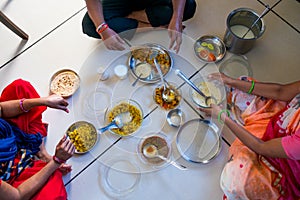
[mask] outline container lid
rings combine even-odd
[[[176,143],[178,150],[184,159],[191,162],[200,163],[207,163],[211,160],[217,156],[220,151],[221,146],[221,142],[217,126],[213,124],[206,120],[198,119],[194,119],[189,121],[182,125],[180,129],[176,138]]]
[[[251,77],[253,76],[253,73],[249,62],[246,57],[247,56],[237,55],[233,55],[228,59],[221,63],[219,70],[222,73],[232,78],[236,79],[242,76],[246,76]]]
[[[123,197],[128,195],[133,192],[136,188],[139,182],[140,182],[141,176],[140,170],[137,165],[131,161],[127,159],[113,159],[108,162],[108,166],[106,167],[105,168],[103,176],[104,188],[108,195],[112,197]]]

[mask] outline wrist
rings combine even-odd
[[[218,118],[217,116],[218,119],[218,121],[220,124],[224,124],[224,123],[226,119],[226,117],[229,117],[230,116],[230,112],[226,109],[221,110],[218,114]]]
[[[100,35],[109,28],[108,24],[107,24],[104,22],[102,23],[96,28],[96,32]]]
[[[54,162],[60,165],[65,163],[67,161],[62,159],[61,159],[54,155],[53,154],[53,158],[52,156]]]

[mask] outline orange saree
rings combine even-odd
[[[291,200],[300,199],[300,160],[286,159],[276,159],[266,158],[257,154],[248,148],[236,139],[229,149],[229,159],[222,172],[220,184],[228,200],[229,199],[266,199],[270,200],[275,199],[284,199]],[[278,137],[284,137],[295,134],[300,128],[299,124],[300,110],[298,105],[295,112],[288,112],[288,110],[296,105],[287,105],[284,102],[269,100],[259,97],[249,98],[247,99],[252,99],[249,105],[245,106],[245,110],[242,110],[242,118],[244,121],[244,128],[256,136],[265,141]],[[285,122],[284,127],[282,121],[283,117],[289,120]],[[297,104],[298,99],[292,101]],[[298,151],[300,151],[300,147],[297,147]]]

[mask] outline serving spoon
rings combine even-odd
[[[143,154],[148,158],[159,158],[163,160],[177,168],[181,170],[186,170],[187,167],[178,163],[174,162],[174,161],[167,158],[159,154],[158,150],[156,146],[152,144],[148,144],[143,147]]]
[[[206,96],[196,85],[185,76],[185,74],[178,69],[176,71],[175,69],[175,74],[181,78],[183,80],[189,85],[198,93],[203,97],[205,98],[205,101],[206,105],[210,106],[212,103],[216,104],[217,102],[216,98],[212,96]]]
[[[121,113],[116,116],[112,121],[112,122],[107,125],[106,126],[99,129],[97,130],[99,130],[101,134],[102,133],[113,128],[117,128],[121,129],[124,125],[130,122],[131,122],[132,118],[131,114],[129,113],[131,112],[123,112],[125,113]]]
[[[157,62],[156,58],[154,56],[154,64],[159,74],[163,87],[162,95],[162,99],[166,102],[170,102],[174,100],[176,96],[177,95],[175,91],[168,86],[164,80],[162,72],[160,67],[158,63]]]
[[[143,74],[144,73],[140,73],[136,80],[133,82],[132,86],[134,87]]]

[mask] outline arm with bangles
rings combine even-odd
[[[270,99],[284,101],[288,102],[292,100],[296,95],[300,93],[300,81],[296,81],[288,84],[268,83],[258,82],[250,82],[237,79],[233,79],[221,73],[214,73],[209,75],[209,78],[218,80],[223,81],[223,83],[240,90],[248,93],[253,83],[253,89],[251,92],[251,94],[264,97]]]
[[[212,103],[211,108],[199,108],[201,111],[206,113],[206,114],[210,115],[214,118],[218,118],[218,120],[221,124],[223,122],[234,134],[241,142],[253,151],[257,153],[258,154],[269,157],[285,158],[289,158],[288,157],[285,152],[281,143],[281,138],[278,138],[272,139],[268,141],[264,141],[259,138],[258,138],[253,135],[248,131],[238,124],[232,120],[225,111],[221,109],[221,107],[213,104]]]
[[[12,100],[1,102],[0,103],[1,110],[0,117],[5,118],[12,118],[29,111],[31,109],[37,106],[45,106],[57,109],[64,110],[65,112],[69,112],[67,108],[68,104],[68,102],[60,96],[54,94],[47,97],[36,98],[28,99]]]
[[[33,108],[39,106],[47,106],[53,108],[62,110],[68,113],[70,111],[67,109],[68,103],[65,99],[60,96],[54,94],[47,97],[38,98],[24,99],[16,100],[12,100],[1,102],[0,103],[0,117],[4,118],[12,118],[25,113],[29,111]],[[40,146],[40,150],[37,154],[38,157],[45,162],[49,162],[51,159],[51,157],[45,149],[44,140]],[[64,174],[65,174],[70,171],[71,167],[70,165],[64,164],[63,164],[61,168],[60,168],[63,173]]]
[[[3,181],[0,187],[0,193],[1,199],[5,200],[22,199],[22,200],[29,199],[44,186],[48,179],[61,165],[63,163],[67,160],[74,154],[75,148],[71,141],[64,136],[59,142],[56,147],[55,155],[51,161],[47,163],[47,165],[34,175],[28,179],[16,188]]]
[[[100,35],[106,47],[111,50],[123,50],[125,49],[124,45],[125,43],[124,42],[114,30],[110,29],[110,27],[105,23],[105,19],[104,19],[102,2],[99,0],[86,0],[86,4],[88,12],[88,13],[96,28],[97,33]]]
[[[200,108],[200,110],[213,117],[218,118],[219,122],[223,121],[226,126],[232,131],[239,140],[249,148],[255,152],[261,155],[269,157],[288,158],[284,149],[282,145],[281,138],[272,139],[268,141],[264,141],[258,138],[253,135],[248,131],[233,121],[224,110],[222,110],[220,106],[212,105],[212,108],[206,109]],[[293,99],[296,95],[300,93],[300,81],[295,82],[283,85],[284,84],[268,83],[257,83],[244,81],[231,78],[223,74],[215,73],[211,74],[209,78],[218,80],[222,81],[226,84],[233,87],[245,92],[256,95],[276,100],[287,101],[287,102]]]

